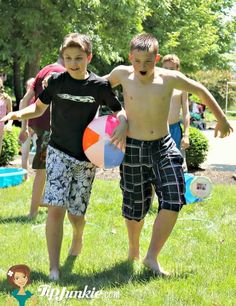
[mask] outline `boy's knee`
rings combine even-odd
[[[124,217],[126,221],[130,222],[134,221],[139,222],[143,221],[146,215],[139,218],[135,217],[130,217],[123,214],[123,218]]]
[[[53,220],[57,220],[59,221],[60,219],[63,220],[65,215],[65,209],[60,207],[58,207],[48,206],[48,219]]]
[[[68,217],[70,221],[73,226],[78,227],[84,226],[86,222],[85,220],[85,216],[83,215],[79,216],[73,215],[69,213],[68,212]]]

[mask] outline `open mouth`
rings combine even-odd
[[[140,74],[144,76],[145,75],[147,74],[147,71],[140,71]]]

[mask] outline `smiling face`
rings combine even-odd
[[[159,55],[156,55],[155,53],[148,51],[143,51],[135,49],[136,50],[133,50],[129,57],[129,58],[134,69],[134,72],[138,79],[143,80],[147,80],[154,75],[154,72],[155,66],[159,59]]]
[[[87,66],[90,62],[92,57],[92,54],[88,55],[83,50],[78,47],[68,47],[63,51],[63,55],[64,63],[66,69],[72,78],[79,79],[84,79],[86,78],[87,70]]]
[[[20,272],[15,272],[14,277],[14,282],[18,287],[22,288],[27,284],[28,278],[24,273]]]

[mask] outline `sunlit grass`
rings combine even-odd
[[[79,305],[115,305],[231,305],[235,305],[236,297],[235,264],[236,252],[235,248],[236,192],[236,186],[215,186],[211,199],[201,203],[186,206],[182,211],[173,232],[160,256],[160,261],[165,269],[172,272],[173,276],[169,279],[156,278],[143,269],[142,264],[138,263],[132,264],[126,260],[127,256],[127,233],[121,213],[121,194],[118,180],[112,181],[95,180],[89,208],[87,214],[87,223],[85,229],[83,250],[81,255],[75,262],[67,257],[71,236],[71,229],[68,219],[65,220],[64,235],[61,257],[62,270],[60,283],[56,284],[49,283],[47,278],[48,272],[48,260],[45,237],[45,229],[46,209],[42,208],[36,221],[29,221],[25,217],[28,213],[32,180],[15,187],[0,190],[1,207],[0,214],[1,256],[0,261],[0,305],[4,305],[7,295],[12,289],[6,280],[6,271],[11,265],[23,263],[27,264],[31,269],[32,284],[28,285],[29,290],[37,296],[37,305]],[[39,286],[49,284],[54,288],[62,289],[64,287],[69,291],[82,291],[87,285],[90,290],[102,290],[111,294],[113,298],[103,295],[95,299],[64,299],[60,303],[48,297],[41,297],[38,291]],[[157,209],[157,202],[155,201],[152,209],[146,220],[141,239],[141,255],[144,256],[148,246],[153,222],[155,218]]]

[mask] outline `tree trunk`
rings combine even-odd
[[[18,55],[14,55],[13,58],[13,78],[14,92],[16,100],[17,107],[18,107],[20,99],[21,99],[22,95],[21,79],[20,68],[20,57]]]
[[[30,78],[35,77],[39,70],[40,56],[40,54],[37,54],[34,59],[34,60],[26,62],[25,64],[24,71],[24,84]]]

